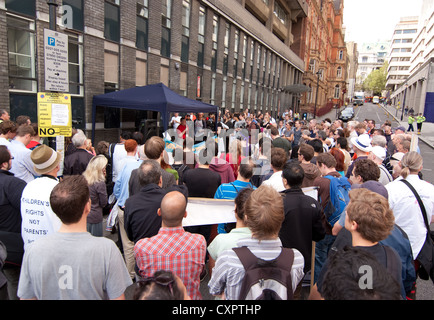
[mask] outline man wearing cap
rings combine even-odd
[[[389,172],[385,167],[383,164],[383,162],[386,157],[386,151],[384,147],[378,146],[373,146],[370,154],[368,158],[375,162],[378,166],[380,170],[380,176],[378,180],[382,185],[385,185],[390,182],[393,181],[393,178]]]
[[[348,168],[346,175],[348,179],[350,178],[353,170],[354,164],[354,162],[359,160],[360,159],[367,159],[370,152],[372,148],[371,144],[371,140],[368,134],[361,134],[361,135],[357,137],[352,137],[351,142],[353,146],[353,150],[357,157],[351,164]]]
[[[21,199],[21,205],[22,227],[21,231],[24,243],[24,250],[31,243],[38,239],[59,229],[61,225],[61,221],[54,213],[51,208],[50,201],[50,195],[52,190],[58,183],[57,174],[60,167],[61,154],[55,151],[51,148],[45,145],[41,145],[32,151],[30,156],[33,163],[35,172],[41,176],[27,184],[23,191]]]

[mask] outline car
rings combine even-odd
[[[347,108],[342,111],[339,116],[339,119],[345,122],[349,121],[350,120],[354,117],[354,112],[350,109]]]

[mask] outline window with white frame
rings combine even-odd
[[[335,99],[339,99],[340,95],[340,86],[338,85],[336,85],[334,91],[334,97]]]
[[[337,68],[336,77],[339,78],[343,77],[342,76],[342,67],[340,66],[338,67]]]
[[[9,91],[22,91],[35,92],[37,91],[36,70],[36,60],[35,56],[36,52],[35,43],[35,23],[31,20],[21,19],[15,16],[7,15],[7,25],[8,55],[9,63]]]

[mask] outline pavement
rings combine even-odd
[[[429,122],[425,121],[422,126],[421,134],[418,136],[420,140],[424,142],[429,146],[434,149],[434,123]],[[408,116],[403,115],[403,120],[401,121],[402,110],[397,109],[395,106],[391,105],[384,106],[380,105],[381,107],[393,117],[396,122],[400,123],[400,125],[407,129],[409,124],[407,122]],[[416,133],[417,130],[417,126],[415,121],[413,124]]]

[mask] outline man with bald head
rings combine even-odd
[[[187,216],[187,198],[183,193],[176,191],[172,191],[167,193],[163,198],[157,213],[162,219],[162,224],[158,234],[152,237],[139,240],[135,245],[134,253],[140,277],[152,277],[155,272],[161,270],[169,270],[180,277],[187,289],[189,296],[194,300],[198,300],[202,298],[200,292],[200,275],[205,265],[206,245],[205,239],[202,235],[190,233],[185,231],[182,225],[183,218]]]

